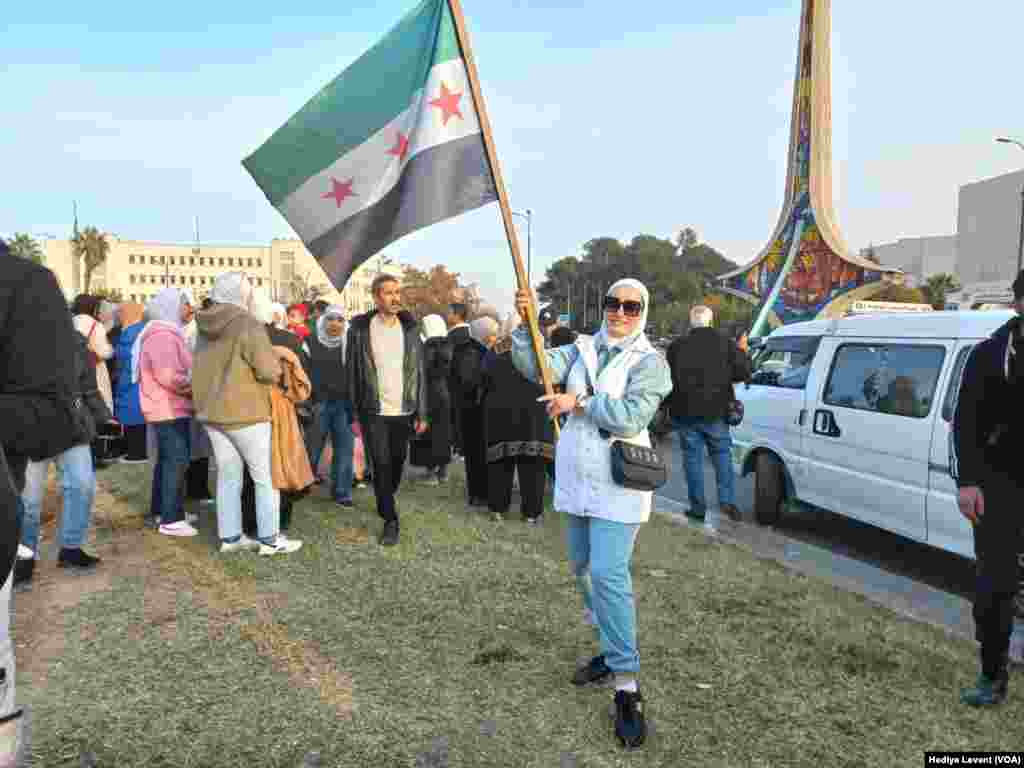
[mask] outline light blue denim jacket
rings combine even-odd
[[[622,398],[614,398],[604,393],[596,393],[586,404],[585,413],[598,427],[621,437],[632,438],[648,427],[662,401],[673,389],[670,371],[667,362],[660,353],[645,356],[630,369],[626,386]],[[540,379],[536,364],[529,329],[520,326],[512,335],[511,361],[526,378],[539,383]],[[554,385],[562,385],[581,354],[575,344],[546,350],[547,362]],[[595,338],[595,347],[598,357],[598,374],[614,357],[623,353],[633,342],[609,349]]]

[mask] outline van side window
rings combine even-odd
[[[952,371],[943,404],[942,417],[946,422],[952,422],[955,413],[958,397],[967,360],[974,347],[973,345],[963,349],[959,352]]]
[[[937,346],[885,344],[844,344],[838,348],[826,386],[823,399],[825,404],[913,418],[926,418],[930,412],[937,383],[945,357],[945,348]]]
[[[753,373],[750,381],[751,385],[758,385],[800,390],[805,387],[821,337],[801,336],[793,336],[767,340],[764,345],[757,350],[752,362]]]

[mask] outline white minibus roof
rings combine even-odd
[[[830,335],[848,337],[903,338],[986,338],[1016,315],[1014,311],[943,311],[927,313],[876,313],[831,320],[817,320],[786,325],[778,328],[769,335],[768,339],[791,336],[815,336]]]

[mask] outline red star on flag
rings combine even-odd
[[[336,207],[340,208],[345,199],[351,196],[356,196],[356,194],[352,189],[354,179],[350,179],[344,183],[340,182],[335,178],[331,176],[332,190],[321,195],[323,199],[334,199],[336,202]]]
[[[396,156],[403,161],[409,149],[409,138],[402,133],[398,132],[395,146],[388,150],[387,154]]]
[[[459,102],[463,94],[450,91],[446,84],[442,81],[441,88],[441,96],[429,102],[430,106],[439,107],[443,113],[442,117],[443,123],[446,126],[449,119],[453,116],[457,116],[461,119],[465,119],[464,118],[459,108]]]

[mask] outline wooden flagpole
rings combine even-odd
[[[448,0],[467,71],[473,99],[479,118],[484,144],[497,192],[506,234],[512,255],[519,289],[530,288],[526,271],[523,262],[516,230],[514,226],[511,208],[501,172],[490,122],[480,87],[478,74],[470,43],[469,36],[460,0]],[[546,362],[543,339],[540,333],[536,306],[532,303],[528,307],[527,318],[535,356],[545,392],[550,395],[553,391],[550,372]],[[555,438],[559,433],[558,421],[554,420]]]

